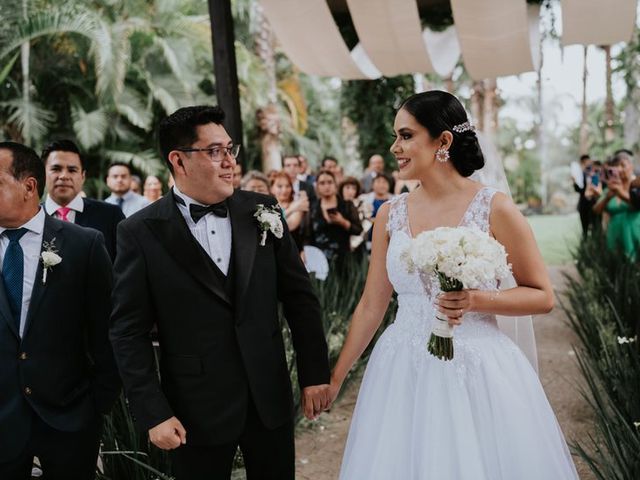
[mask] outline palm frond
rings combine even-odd
[[[110,161],[128,163],[145,175],[158,175],[165,169],[164,164],[153,150],[147,150],[140,152],[132,152],[116,150],[105,150],[104,154]]]
[[[0,108],[5,109],[9,112],[7,118],[7,122],[11,124],[15,124],[27,141],[36,140],[36,142],[44,137],[50,127],[54,122],[56,118],[55,113],[47,109],[36,101],[32,100],[24,100],[24,98],[17,98],[0,103]]]
[[[73,122],[73,129],[79,142],[84,149],[88,150],[104,141],[110,125],[106,112],[100,108],[90,112],[86,112],[78,105],[74,105],[71,110],[71,114]]]
[[[70,7],[52,8],[33,12],[25,19],[17,19],[11,35],[3,39],[3,45],[0,51],[0,59],[11,53],[25,43],[39,37],[71,32],[76,33],[91,39],[95,38],[96,26],[96,17],[89,12]]]
[[[151,110],[145,103],[138,92],[129,87],[125,87],[116,100],[116,110],[128,120],[133,125],[149,132],[151,129],[153,117]]]

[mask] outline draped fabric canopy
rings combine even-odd
[[[492,78],[535,70],[538,66],[539,30],[539,6],[527,4],[526,0],[450,0],[455,25],[440,33],[423,28],[417,4],[425,0],[344,0],[360,42],[350,51],[343,39],[326,0],[259,0],[284,52],[304,73],[348,79],[361,79],[412,73],[435,73],[448,77],[461,55],[468,72],[475,79]],[[630,40],[635,26],[636,0],[561,0],[563,41],[564,46],[573,43],[604,45]]]

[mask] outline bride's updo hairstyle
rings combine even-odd
[[[412,95],[404,101],[401,107],[413,116],[429,133],[431,137],[435,139],[439,137],[443,131],[449,131],[453,136],[453,140],[449,149],[450,161],[461,176],[468,177],[484,166],[484,158],[476,134],[472,129],[459,133],[453,130],[453,127],[469,121],[461,103],[455,96],[443,91],[433,90]]]

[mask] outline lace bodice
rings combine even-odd
[[[437,279],[434,275],[422,279],[418,273],[409,273],[401,257],[413,236],[409,225],[407,211],[407,194],[403,194],[391,200],[387,228],[390,238],[387,254],[386,263],[388,276],[398,296],[398,312],[395,320],[379,343],[382,349],[395,345],[408,343],[417,347],[416,352],[426,353],[426,343],[431,332],[433,319],[435,315],[434,304],[435,298],[440,291]],[[455,328],[454,341],[456,353],[453,363],[462,368],[466,362],[463,358],[473,352],[466,340],[489,335],[501,336],[494,315],[469,313],[463,317],[463,324]],[[484,186],[471,201],[458,226],[474,227],[488,233],[490,228],[489,220],[491,201],[497,190]],[[497,288],[497,281],[491,281],[481,287],[482,290],[493,290]]]

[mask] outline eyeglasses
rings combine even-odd
[[[212,161],[217,162],[221,162],[226,154],[236,159],[238,155],[241,147],[240,143],[229,147],[219,147],[219,146],[208,148],[178,148],[175,150],[187,153],[194,152],[206,152]]]

